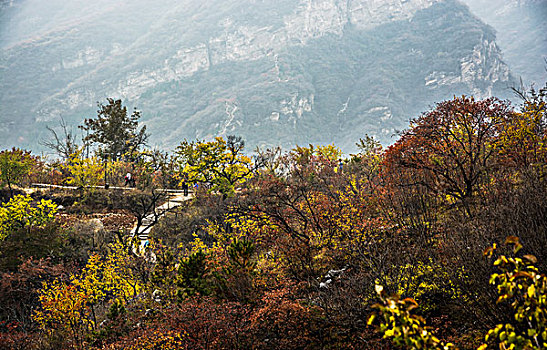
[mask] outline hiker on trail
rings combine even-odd
[[[187,182],[184,179],[182,183],[182,188],[184,192],[184,196],[188,196],[189,187]]]
[[[132,177],[132,175],[129,171],[124,178],[125,180],[124,188],[125,187],[129,185],[131,187],[135,187],[135,181]]]

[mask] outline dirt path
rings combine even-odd
[[[138,236],[142,244],[148,240],[149,234],[152,228],[159,219],[167,213],[185,202],[194,198],[194,193],[189,193],[185,197],[184,193],[175,193],[170,195],[169,194],[167,201],[162,205],[156,208],[155,212],[151,213],[143,218],[142,223],[140,227],[138,232],[136,231],[138,223],[136,221],[131,233],[131,237]]]
[[[136,221],[130,233],[132,238],[138,236],[142,244],[148,240],[149,234],[152,228],[162,216],[185,202],[194,198],[194,193],[190,190],[186,196],[182,190],[164,189],[158,189],[155,191],[167,193],[167,200],[164,204],[154,209],[156,210],[143,218],[140,226],[138,227],[138,222]],[[77,190],[78,188],[74,186],[55,185],[42,183],[33,183],[31,188],[25,189],[25,192],[31,193],[36,188],[47,188],[62,189]],[[129,187],[121,187],[111,186],[107,189],[114,190],[135,190],[135,188]],[[95,188],[104,188],[104,186],[92,186]]]

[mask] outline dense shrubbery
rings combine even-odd
[[[170,349],[390,348],[389,337],[400,348],[476,348],[485,341],[523,348],[545,347],[545,273],[547,262],[547,150],[545,90],[532,94],[518,112],[496,98],[480,101],[465,97],[439,103],[435,109],[417,118],[396,143],[385,150],[370,137],[359,141],[359,153],[344,157],[334,146],[299,147],[284,153],[279,150],[260,150],[254,159],[242,156],[243,146],[239,139],[184,142],[174,156],[146,151],[108,164],[113,179],[120,179],[127,170],[135,174],[138,189],[127,191],[76,191],[72,202],[63,196],[64,212],[108,212],[115,209],[133,215],[138,224],[166,198],[159,189],[199,181],[194,199],[161,217],[152,230],[148,247],[139,249],[121,226],[109,230],[83,223],[65,224],[38,221],[29,227],[27,214],[19,227],[6,226],[0,258],[2,298],[0,336],[7,348]],[[529,255],[515,256],[502,244],[507,236],[517,236]],[[69,159],[60,168],[60,182],[75,177],[75,167],[87,164]],[[33,242],[39,233],[48,238],[46,243],[30,245],[36,253],[28,254],[10,238],[23,237],[24,242]],[[496,243],[500,256],[494,266],[482,253]],[[366,323],[371,313],[375,313],[380,333]],[[45,206],[28,198],[26,204],[35,211]]]
[[[533,264],[537,262],[536,257],[532,255],[514,256],[522,247],[517,237],[512,236],[507,238],[506,243],[514,244],[513,256],[507,257],[503,254],[493,263],[500,268],[501,273],[493,273],[490,279],[490,284],[495,285],[498,292],[498,303],[510,301],[514,314],[514,320],[509,323],[497,325],[486,333],[485,339],[488,343],[499,345],[499,349],[543,349],[547,347],[547,282],[545,273],[540,274],[538,270]],[[454,348],[454,344],[441,342],[425,324],[425,319],[412,313],[418,306],[415,300],[411,298],[400,300],[398,296],[386,296],[382,286],[376,284],[376,290],[379,295],[381,303],[372,306],[378,311],[369,318],[369,324],[375,323],[376,318],[380,319],[378,329],[385,338],[392,338],[395,344],[402,347],[416,349],[447,349]],[[496,244],[485,250],[485,255],[491,256],[496,249]],[[478,349],[486,349],[488,344],[483,344]]]

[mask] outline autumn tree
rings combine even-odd
[[[64,167],[68,174],[67,183],[75,186],[81,189],[85,189],[87,191],[93,191],[94,187],[98,185],[101,181],[105,170],[97,157],[86,158],[82,157],[82,151],[78,149],[78,151],[70,155]]]
[[[271,252],[271,256],[278,260],[274,264],[297,280],[313,280],[330,269],[340,269],[350,257],[363,259],[371,242],[376,236],[382,221],[371,217],[376,215],[372,185],[358,173],[336,175],[336,169],[338,156],[329,158],[311,151],[311,146],[307,151],[302,148],[298,148],[287,154],[280,161],[288,170],[282,175],[267,173],[253,179],[248,188],[242,195],[238,216],[230,226],[258,242],[257,250],[265,249]]]
[[[61,279],[68,274],[67,267],[61,264],[56,265],[49,259],[41,259],[29,258],[20,265],[17,271],[0,271],[0,320],[0,348],[8,349],[28,349],[32,347],[23,345],[33,339],[29,331],[33,329],[32,313],[39,305],[37,293],[41,286],[42,282],[57,279]],[[5,325],[10,323],[14,326],[12,330],[5,330]],[[13,333],[18,334],[23,339],[18,339],[12,336]],[[13,339],[11,344],[9,338]],[[7,333],[2,337],[3,332]]]
[[[360,139],[356,145],[360,151],[356,154],[351,154],[345,166],[348,183],[351,187],[353,191],[359,191],[363,186],[367,186],[371,191],[376,189],[379,184],[380,165],[383,159],[383,149],[381,144],[372,137],[365,135],[365,137]]]
[[[156,149],[152,150],[146,150],[139,153],[134,162],[134,174],[138,181],[137,186],[144,189],[153,188],[176,188],[178,184],[175,157],[167,152]]]
[[[443,194],[458,201],[466,203],[477,193],[479,185],[488,179],[488,174],[492,172],[496,163],[496,148],[494,144],[497,139],[498,127],[501,120],[505,118],[510,118],[513,113],[508,103],[493,98],[477,101],[472,97],[463,96],[439,103],[435,109],[413,120],[409,129],[403,132],[400,139],[388,149],[384,164],[388,167],[393,167],[393,171],[397,172],[397,167],[415,169],[425,175],[416,178],[416,184],[423,185],[435,193]]]
[[[97,151],[98,155],[104,158],[110,158],[116,160],[125,155],[131,155],[141,147],[145,145],[148,137],[146,130],[146,126],[142,126],[139,130],[139,120],[141,116],[140,111],[135,109],[132,114],[128,117],[127,108],[122,105],[122,101],[108,98],[108,103],[104,105],[100,103],[98,105],[97,118],[94,119],[90,118],[84,120],[84,125],[79,127],[88,133],[84,139],[85,144],[98,144],[99,147]]]
[[[22,150],[14,147],[12,150],[5,150],[0,153],[0,179],[3,185],[7,185],[10,192],[10,196],[13,196],[13,185],[18,184],[29,174],[35,161],[35,160],[31,155],[29,151]]]
[[[38,259],[54,255],[60,256],[62,251],[63,238],[55,219],[55,215],[57,211],[57,206],[49,200],[42,200],[37,203],[33,201],[30,196],[16,195],[7,202],[0,205],[0,271],[15,271],[28,258],[32,257]]]
[[[313,145],[311,144],[306,147],[296,146],[291,152],[295,158],[296,163],[304,163],[308,162],[313,158],[315,158],[327,161],[333,164],[337,162],[342,155],[342,151],[333,145]]]
[[[43,199],[36,205],[32,205],[32,198],[29,196],[17,195],[4,204],[0,205],[0,240],[4,239],[12,231],[20,229],[30,229],[33,227],[37,227],[42,226],[54,220],[54,216],[57,211],[57,206],[52,201]]]
[[[261,173],[271,175],[282,175],[286,169],[285,165],[286,165],[283,161],[283,152],[281,146],[276,146],[278,147],[272,148],[261,149],[257,147],[254,151],[261,160],[262,164]]]
[[[533,89],[528,93],[519,91],[519,95],[522,99],[522,104],[519,111],[511,114],[501,116],[498,141],[496,145],[506,166],[519,168],[522,169],[532,165],[540,168],[546,164],[547,160],[547,85],[538,91]]]
[[[132,255],[128,253],[122,243],[115,243],[110,246],[110,251],[104,258],[94,253],[89,259],[86,265],[81,272],[71,275],[68,281],[58,281],[44,282],[38,293],[41,307],[33,313],[33,318],[48,335],[58,334],[67,335],[75,348],[83,348],[85,335],[92,330],[97,329],[100,320],[104,319],[109,305],[114,302],[125,305],[139,294],[143,287],[131,268]]]
[[[124,177],[129,171],[132,175],[132,178],[136,180],[136,187],[143,190],[150,190],[156,188],[176,188],[179,182],[177,178],[178,175],[176,163],[172,154],[156,149],[152,150],[146,149],[134,153],[132,159],[126,160],[120,159],[113,162],[109,162],[109,167],[108,171],[111,183],[115,184],[119,181],[123,181],[118,185],[122,186]]]
[[[225,195],[233,194],[236,187],[240,185],[252,176],[253,172],[259,164],[254,164],[249,157],[243,154],[243,150],[245,144],[241,137],[228,136],[227,140],[217,136],[214,141],[199,141],[193,142],[183,141],[176,151],[176,156],[180,166],[180,175],[183,180],[192,183],[210,183],[212,186],[211,190],[218,191]]]

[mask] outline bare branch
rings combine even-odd
[[[40,144],[54,151],[58,155],[65,160],[69,158],[71,154],[75,153],[79,147],[76,143],[75,136],[72,131],[72,129],[69,130],[65,121],[61,116],[59,124],[61,126],[63,134],[59,135],[52,127],[46,126],[46,129],[50,131],[53,137],[53,140],[47,141],[41,141]]]

